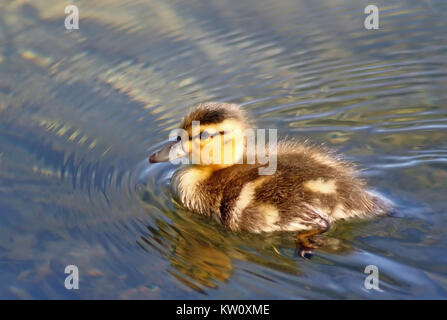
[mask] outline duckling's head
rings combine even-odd
[[[249,126],[248,118],[245,113],[237,104],[210,102],[203,103],[194,108],[182,121],[180,128],[171,133],[170,140],[175,140],[151,156],[149,160],[151,163],[167,161],[171,161],[180,158],[188,159],[190,163],[205,166],[211,166],[218,168],[229,166],[237,163],[241,163],[244,155],[245,145],[245,131]]]

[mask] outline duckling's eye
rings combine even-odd
[[[181,136],[177,136],[176,142],[177,140],[177,142],[181,140]]]
[[[207,140],[210,136],[210,134],[206,131],[204,131],[200,133],[200,136],[201,140]]]

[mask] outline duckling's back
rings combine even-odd
[[[280,142],[278,146],[276,171],[271,175],[259,175],[260,164],[244,164],[234,165],[214,172],[197,186],[196,191],[201,203],[200,207],[219,220],[226,226],[234,230],[246,230],[251,232],[294,231],[312,229],[328,229],[331,223],[337,220],[357,217],[378,215],[386,212],[385,206],[366,190],[364,181],[357,176],[352,164],[337,158],[326,150],[293,142]],[[199,210],[191,208],[194,212]]]

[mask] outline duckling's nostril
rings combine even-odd
[[[154,163],[158,162],[156,160],[156,153],[152,154],[149,158],[149,163]]]

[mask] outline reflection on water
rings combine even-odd
[[[68,32],[63,27],[65,1],[19,0],[0,3],[0,284],[0,298],[372,298],[447,297],[446,215],[447,167],[447,95],[445,91],[447,76],[447,24],[442,13],[447,9],[443,0],[410,1],[379,1],[380,30],[368,31],[363,28],[364,10],[369,1],[216,0],[206,1],[73,1],[80,9],[80,29]],[[242,104],[262,127],[277,128],[279,133],[328,144],[360,164],[374,189],[396,202],[396,215],[374,221],[341,223],[321,239],[326,244],[309,262],[296,257],[294,234],[233,234],[212,221],[187,213],[171,199],[169,180],[175,168],[169,164],[149,165],[146,159],[167,137],[191,105],[212,99]],[[364,290],[365,267],[371,264],[379,266],[382,293]],[[70,292],[63,287],[65,265],[76,264],[80,271],[80,290]]]

